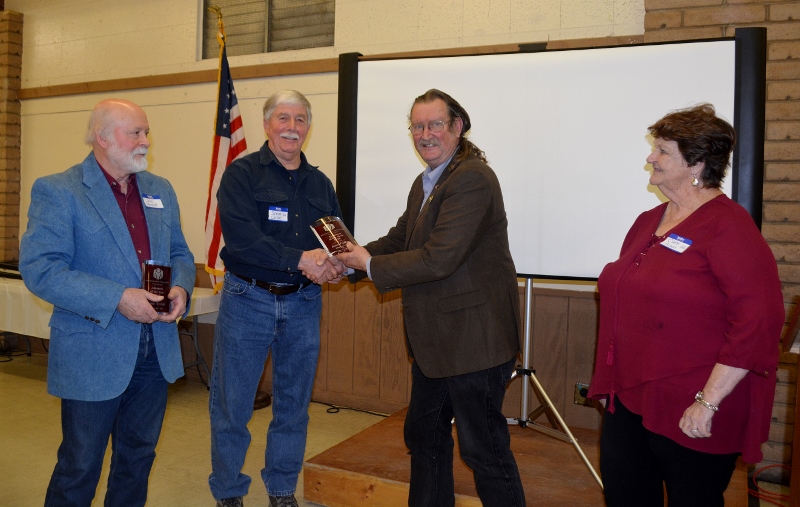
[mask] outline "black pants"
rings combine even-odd
[[[642,417],[630,411],[616,398],[614,413],[605,412],[601,436],[600,466],[604,487],[604,493],[607,507],[664,507],[664,485],[666,485],[668,505],[676,507],[712,507],[724,505],[723,494],[727,487],[734,470],[738,454],[710,454],[689,449],[668,438],[649,431],[642,425]]]
[[[416,362],[412,363],[412,393],[404,428],[405,442],[411,454],[411,473],[408,506],[413,507],[451,507],[455,504],[453,470],[453,446],[451,419],[455,416],[461,457],[473,472],[477,492],[483,507],[525,507],[525,498],[516,462],[510,448],[510,439],[507,420],[501,411],[506,386],[514,367],[513,359],[508,362],[485,370],[447,378],[429,378],[424,376]]]

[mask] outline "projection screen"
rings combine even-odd
[[[648,183],[650,167],[644,162],[653,147],[646,128],[670,111],[704,102],[713,104],[718,114],[735,125],[737,62],[735,39],[710,41],[549,52],[371,61],[358,62],[355,138],[354,208],[353,225],[355,237],[362,245],[385,234],[405,209],[408,189],[426,164],[417,156],[408,128],[408,115],[414,98],[430,88],[438,88],[452,95],[470,114],[473,126],[467,137],[483,150],[501,183],[509,224],[509,242],[519,276],[573,279],[595,279],[605,264],[616,259],[625,234],[637,216],[666,199]],[[733,197],[736,176],[729,173],[722,190]]]

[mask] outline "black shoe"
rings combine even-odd
[[[258,410],[266,407],[270,405],[272,400],[272,396],[268,393],[263,391],[257,391],[256,396],[254,402],[254,410]]]
[[[243,497],[231,497],[223,499],[217,501],[216,507],[243,507]]]
[[[270,507],[299,507],[294,495],[289,495],[287,496],[281,496],[279,497],[269,496]]]

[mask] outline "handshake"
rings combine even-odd
[[[314,283],[321,285],[328,282],[337,283],[342,279],[347,268],[351,268],[366,271],[366,263],[370,255],[364,247],[347,242],[348,251],[331,256],[322,248],[303,252],[298,267],[305,276]]]
[[[342,219],[336,216],[328,216],[318,219],[310,227],[324,248],[305,252],[302,256],[298,267],[307,278],[313,282],[320,285],[327,282],[339,283],[348,268],[366,271],[366,262],[370,255],[364,248],[358,245]]]

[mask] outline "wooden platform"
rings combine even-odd
[[[304,492],[306,500],[330,507],[390,507],[407,505],[410,459],[403,441],[404,409],[304,463]],[[572,445],[528,428],[511,426],[512,447],[521,475],[528,505],[540,507],[603,507],[602,492]],[[461,460],[455,457],[454,474],[457,507],[480,507],[471,472]],[[740,462],[726,494],[726,507],[747,507],[746,466]],[[588,458],[598,471],[598,431],[570,428]]]

